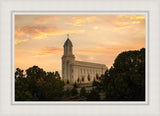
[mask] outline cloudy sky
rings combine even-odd
[[[67,38],[67,34],[69,34],[69,37],[72,42],[73,46],[73,52],[76,57],[76,60],[99,63],[104,64],[108,67],[112,66],[114,61],[118,54],[123,51],[134,50],[138,50],[145,46],[145,15],[15,15],[15,68],[20,68],[25,70],[26,69],[33,66],[33,65],[37,65],[42,68],[46,71],[59,71],[61,74],[61,58],[63,54],[63,44]]]

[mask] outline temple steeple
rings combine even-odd
[[[62,57],[62,75],[63,81],[64,79],[66,83],[68,79],[68,81],[73,81],[73,78],[71,78],[72,76],[71,70],[73,70],[73,67],[71,66],[74,62],[75,61],[75,57],[72,52],[72,47],[73,47],[72,43],[69,38],[69,36],[67,33],[67,40],[65,42],[63,46],[64,48],[64,53]]]
[[[69,38],[69,34],[67,34],[67,40],[65,42],[63,48],[64,46],[64,56],[69,56],[73,55],[72,51],[72,47],[73,47],[72,43]]]

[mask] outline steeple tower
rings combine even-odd
[[[73,56],[72,49],[73,46],[72,43],[69,38],[69,34],[67,34],[67,40],[65,42],[63,48],[64,46],[64,56]]]
[[[62,77],[65,82],[69,81],[70,82],[73,80],[72,75],[72,73],[71,73],[73,69],[72,64],[73,64],[75,60],[75,56],[73,55],[72,50],[73,46],[72,43],[69,38],[69,34],[67,34],[67,39],[64,44],[63,46],[64,48],[64,53],[62,57]]]

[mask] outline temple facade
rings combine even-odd
[[[94,78],[95,80],[99,80],[99,77],[102,75],[100,74],[104,74],[107,68],[105,64],[91,63],[92,62],[77,61],[76,62],[75,57],[72,51],[73,51],[73,47],[72,43],[69,38],[68,36],[67,39],[65,42],[63,48],[64,46],[64,53],[62,57],[62,78],[65,82],[69,81],[69,83],[89,83],[93,82]]]

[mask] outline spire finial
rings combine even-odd
[[[67,38],[69,38],[69,34],[67,34]]]

